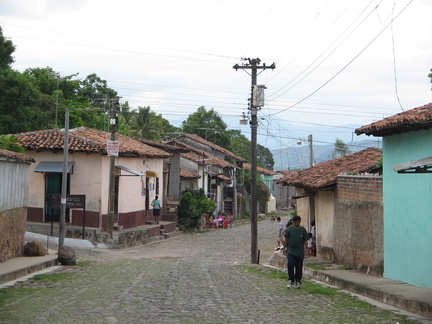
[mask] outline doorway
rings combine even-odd
[[[46,173],[45,176],[45,222],[60,222],[60,208],[53,208],[53,195],[60,195],[62,186],[62,173]],[[69,209],[66,209],[66,217],[65,221],[70,223]],[[69,173],[67,176],[67,194],[69,194]]]

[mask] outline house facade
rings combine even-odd
[[[77,226],[77,230],[85,225],[89,229],[103,231],[107,230],[107,219],[109,200],[110,157],[107,156],[106,143],[110,139],[111,133],[83,127],[69,130],[68,186],[66,194],[85,196],[85,214],[83,208],[66,210],[66,222],[69,227]],[[123,135],[117,133],[116,138],[119,142],[119,156],[115,158],[115,182],[114,221],[116,225],[128,228],[144,225],[147,221],[152,220],[152,211],[151,202],[157,194],[163,200],[163,160],[171,155],[167,152],[145,144]],[[28,155],[37,162],[29,168],[29,193],[28,222],[33,224],[34,231],[46,234],[53,234],[51,224],[59,221],[60,213],[54,202],[53,196],[61,193],[63,161],[64,130],[57,129],[16,134],[19,139],[18,144],[26,148]],[[88,235],[93,235],[89,230]],[[42,224],[46,226],[35,226]]]
[[[367,272],[373,272],[379,274],[382,261],[382,253],[376,255],[375,251],[382,251],[382,243],[379,239],[382,235],[382,226],[371,227],[371,224],[377,225],[381,219],[377,213],[373,223],[365,224],[362,220],[369,219],[369,214],[374,214],[371,210],[382,210],[382,205],[378,202],[369,203],[365,194],[371,186],[375,188],[377,180],[368,175],[362,176],[366,179],[362,182],[356,182],[353,178],[365,173],[374,173],[380,170],[377,165],[382,155],[381,149],[370,148],[340,158],[318,164],[310,168],[298,171],[292,171],[284,178],[279,183],[296,187],[296,196],[290,197],[296,200],[297,213],[302,217],[302,224],[310,232],[311,222],[315,220],[317,235],[317,255],[327,259],[331,259],[353,268]],[[350,175],[348,179],[339,183],[338,179],[343,174],[357,174],[357,176]],[[368,211],[368,215],[356,211]],[[363,242],[374,243],[364,246]],[[357,237],[363,240],[352,240]],[[345,187],[343,183],[350,183]]]
[[[28,197],[28,190],[29,186],[28,179],[29,167],[34,162],[33,158],[23,154],[0,149],[0,208],[0,262],[22,255],[26,228]]]
[[[277,201],[275,195],[275,186],[274,177],[278,175],[278,173],[261,167],[257,167],[257,171],[260,177],[264,184],[268,187],[270,192],[270,196],[268,201],[260,201],[258,204],[258,212],[263,213],[268,213],[275,212],[276,210]],[[244,164],[244,169],[251,170],[251,164]]]
[[[205,194],[211,199],[215,201],[217,208],[217,212],[231,212],[236,218],[239,211],[237,206],[239,206],[240,196],[237,191],[238,174],[246,160],[242,157],[238,156],[226,149],[204,139],[199,136],[191,134],[183,134],[171,140],[167,144],[187,149],[189,152],[180,154],[180,163],[182,171],[184,175],[188,172],[189,178],[182,177],[182,189],[191,186],[194,182],[197,186],[197,189],[203,189]]]
[[[432,103],[389,117],[356,130],[357,135],[363,134],[383,137],[383,181],[384,223],[384,277],[426,287],[432,287],[432,261],[430,248],[432,244],[432,220],[431,216],[432,204],[432,114]]]

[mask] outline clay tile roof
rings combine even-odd
[[[432,103],[403,112],[373,123],[369,125],[363,126],[355,130],[357,135],[365,134],[368,135],[383,136],[402,133],[405,132],[432,128]]]
[[[26,155],[25,154],[11,151],[2,149],[0,149],[0,160],[12,161],[17,162],[21,162],[28,163],[35,162],[35,160],[33,158]]]
[[[142,143],[159,148],[168,152],[173,153],[178,153],[187,152],[190,150],[186,150],[188,149],[182,147],[159,142],[150,141],[145,139],[139,138],[133,138],[136,140]]]
[[[202,151],[182,142],[172,142],[171,146],[172,145],[184,148],[190,151],[187,153],[181,153],[180,156],[184,158],[198,163],[202,165],[216,165],[223,168],[227,167],[228,168],[235,168],[236,166],[232,163],[216,157],[213,155],[204,151]]]
[[[111,137],[111,133],[85,127],[74,128],[69,130],[69,151],[76,152],[81,152],[106,154],[106,143]],[[62,151],[64,140],[64,129],[54,129],[52,130],[45,130],[16,134],[19,140],[18,144],[24,147],[28,150],[43,151]],[[158,148],[142,143],[130,137],[116,133],[116,139],[120,144],[119,156],[139,157],[164,158],[171,156],[171,154]]]
[[[228,177],[220,174],[216,176],[218,177],[217,178],[225,182],[226,182],[230,183],[231,181],[232,180]]]
[[[183,134],[179,137],[185,137],[196,141],[200,143],[208,146],[213,148],[214,149],[223,153],[227,156],[228,156],[240,162],[246,162],[247,160],[222,147],[215,144],[209,141],[208,141],[197,135],[191,134]]]
[[[186,170],[182,168],[180,170],[180,177],[184,179],[197,179],[202,177],[197,173]]]
[[[258,167],[257,165],[257,169],[258,173],[259,173],[270,176],[277,175],[277,172],[272,171],[261,167]],[[247,163],[248,164],[244,164],[244,168],[247,169],[251,170],[251,164]]]
[[[382,156],[382,150],[375,148],[370,148],[342,157],[318,164],[310,168],[298,171],[291,171],[290,174],[277,182],[287,185],[308,189],[320,189],[331,186],[336,185],[336,177],[339,175],[349,173],[365,173],[378,171],[377,164],[380,160]]]

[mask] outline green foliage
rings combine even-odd
[[[269,188],[259,176],[257,178],[257,195],[258,201],[268,201],[270,196],[270,190]],[[252,175],[251,170],[245,170],[245,175],[244,184],[246,189],[250,194],[251,192]]]
[[[377,168],[383,168],[383,158],[381,155],[381,157],[377,164],[376,165]]]
[[[128,106],[127,109],[122,109],[122,113],[119,117],[119,132],[129,136],[143,138],[152,141],[160,141],[166,132],[172,132],[176,130],[176,128],[169,124],[167,120],[163,118],[161,114],[157,114],[148,107],[140,107],[136,110],[129,111]]]
[[[209,199],[204,195],[204,191],[201,189],[199,190],[195,190],[187,191],[183,194],[178,206],[179,225],[181,225],[187,228],[196,228],[199,220],[203,214],[208,213],[213,213],[216,207],[215,201]]]
[[[335,144],[334,143],[334,148],[332,153],[332,157],[333,159],[345,156],[351,153],[346,143],[341,139],[337,138]]]
[[[264,168],[269,170],[273,170],[274,164],[274,160],[273,155],[269,149],[259,144],[257,144],[257,165]]]
[[[72,277],[73,275],[73,273],[50,273],[48,274],[41,274],[35,275],[32,279],[37,281],[48,282],[56,282],[66,280]]]
[[[226,132],[229,137],[229,150],[238,155],[246,159],[251,164],[251,156],[252,146],[250,140],[243,135],[240,130],[227,130]],[[257,143],[257,165],[264,168],[269,170],[273,170],[274,166],[274,160],[273,155],[269,149]]]
[[[428,75],[428,76],[431,80],[430,82],[432,83],[432,69],[430,69],[431,74],[430,72]],[[432,86],[431,89],[432,91]]]
[[[16,152],[23,153],[24,153],[25,149],[21,146],[14,144],[18,142],[18,138],[16,136],[12,135],[0,135],[0,149],[3,149]]]
[[[13,54],[15,50],[15,46],[13,45],[12,41],[5,38],[3,34],[1,26],[0,27],[0,69],[3,69],[11,67],[10,66],[14,61],[12,54]]]
[[[251,217],[250,210],[247,197],[244,195],[242,195],[241,199],[243,214],[243,219],[250,219]]]
[[[197,109],[197,111],[189,116],[186,121],[182,123],[183,132],[197,135],[215,144],[225,148],[229,146],[230,139],[228,133],[226,132],[227,126],[226,124],[217,112],[213,108],[208,111],[202,106]]]
[[[227,130],[227,134],[228,134],[230,140],[228,149],[231,151],[247,160],[249,163],[251,160],[251,142],[242,134],[240,130],[234,129],[232,130]]]

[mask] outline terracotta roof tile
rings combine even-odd
[[[191,139],[200,143],[208,146],[234,159],[240,162],[246,162],[247,160],[222,147],[215,144],[209,141],[208,141],[197,135],[191,134],[183,134],[178,137],[185,137]]]
[[[181,153],[180,156],[187,159],[198,163],[202,165],[216,165],[223,168],[227,167],[228,168],[235,168],[236,166],[232,163],[216,157],[213,155],[204,151],[202,151],[182,142],[173,142],[171,145],[184,148],[190,151],[187,153]]]
[[[261,167],[259,167],[257,165],[257,169],[258,173],[259,173],[271,176],[276,175],[277,175],[277,172],[272,171]],[[251,164],[247,163],[245,165],[244,163],[244,168],[250,170],[251,170]]]
[[[310,168],[298,171],[291,171],[289,175],[278,181],[278,183],[282,183],[285,185],[290,185],[302,188],[318,189],[334,185],[336,184],[336,177],[341,174],[352,173],[361,173],[374,172],[378,170],[376,166],[382,156],[382,150],[375,148],[370,148],[336,159],[318,164]]]
[[[85,127],[74,128],[69,130],[69,151],[106,154],[106,143],[111,137],[111,133]],[[19,140],[18,144],[24,147],[28,150],[45,151],[62,151],[64,142],[64,129],[54,129],[52,130],[45,130],[16,134]],[[130,137],[117,133],[116,138],[120,143],[120,156],[140,157],[161,158],[165,158],[171,156],[171,154],[152,146],[140,142]]]
[[[355,130],[357,135],[365,134],[368,135],[383,136],[402,133],[405,132],[432,128],[432,103],[403,112],[373,123],[369,125],[363,126]]]
[[[12,161],[19,162],[30,163],[36,161],[31,157],[30,157],[25,154],[11,151],[2,149],[0,149],[0,160]]]
[[[202,177],[197,173],[186,170],[182,168],[180,170],[180,177],[184,179],[197,179]]]

